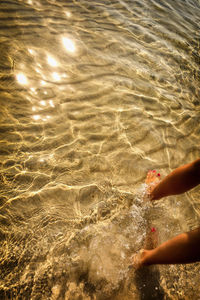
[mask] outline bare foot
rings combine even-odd
[[[133,255],[131,259],[132,259],[132,264],[135,270],[136,270],[140,269],[143,265],[143,259],[145,251],[144,249],[141,249],[139,252],[134,255]]]
[[[145,242],[144,245],[145,250],[150,250],[156,248],[158,244],[158,231],[155,227],[151,227],[153,228],[148,229],[146,236]]]
[[[155,187],[156,186],[157,186],[160,181],[160,173],[157,173],[156,170],[150,170],[147,175],[145,182],[147,186],[146,194],[147,198],[149,198],[151,201],[151,194],[153,190]]]
[[[148,265],[147,260],[148,255],[152,249],[156,248],[158,244],[158,233],[155,227],[152,227],[148,232],[146,238],[144,247],[146,248],[144,249],[142,249],[136,254],[132,257],[132,261],[133,267],[137,270],[146,265]]]
[[[145,241],[144,246],[145,249],[142,249],[136,254],[132,257],[132,264],[133,266],[136,270],[147,264],[148,253],[150,253],[152,249],[156,248],[158,244],[158,233],[155,227],[151,227],[150,229],[148,225],[148,228]],[[158,184],[160,181],[160,173],[157,173],[156,170],[150,170],[147,175],[145,182],[147,186],[146,193],[145,191],[144,199],[152,200],[150,199],[152,198],[151,194],[153,190]]]

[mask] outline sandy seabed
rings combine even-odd
[[[143,201],[144,182],[148,169],[157,169],[163,177],[176,167],[200,157],[199,136],[199,39],[200,9],[198,1],[127,1],[69,1],[39,0],[17,1],[12,0],[0,2],[0,164],[1,168],[0,181],[1,194],[0,205],[0,299],[126,300],[133,299],[199,299],[200,264],[149,267],[136,272],[131,266],[131,256],[143,247],[149,228],[156,227],[159,243],[199,225],[200,200],[198,187],[185,195],[171,197],[153,204]]]

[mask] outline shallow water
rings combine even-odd
[[[147,230],[152,226],[157,228],[159,243],[179,233],[196,227],[199,223],[200,195],[198,187],[189,193],[176,197],[170,197],[151,206],[143,201],[144,180],[148,169],[158,169],[163,177],[176,167],[200,157],[199,139],[200,95],[199,41],[200,7],[198,0],[172,1],[145,0],[137,1],[54,1],[41,0],[15,1],[0,1],[0,122],[1,204],[0,213],[0,299],[121,299],[200,299],[200,264],[181,266],[159,266],[136,272],[130,266],[130,257],[144,246]]]

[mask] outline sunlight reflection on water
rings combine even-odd
[[[148,299],[175,299],[180,296],[193,298],[198,292],[199,265],[160,267],[139,274],[130,268],[130,257],[143,246],[149,227],[157,228],[160,242],[197,225],[200,208],[198,203],[199,191],[195,190],[191,194],[167,199],[153,205],[143,201],[143,183],[148,169],[157,168],[163,176],[176,167],[199,156],[199,44],[198,29],[200,8],[196,1],[97,1],[62,1],[50,0],[38,1],[32,0],[15,2],[11,0],[0,2],[2,26],[2,36],[0,64],[1,123],[1,149],[0,153],[2,193],[0,200],[0,236],[3,242],[1,261],[0,299],[63,299],[67,300],[82,299],[111,300]]]

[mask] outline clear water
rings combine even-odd
[[[199,225],[200,201],[199,187],[182,196],[165,198],[152,206],[142,201],[143,183],[148,169],[158,169],[163,177],[176,167],[200,157],[199,126],[200,108],[200,79],[199,57],[200,4],[198,0],[175,0],[107,1],[15,0],[1,1],[0,6],[0,157],[1,169],[0,232],[0,299],[99,299],[200,299],[200,264],[150,267],[137,273],[129,267],[131,255],[143,247],[148,226],[157,227],[160,243],[184,231],[192,229]]]

